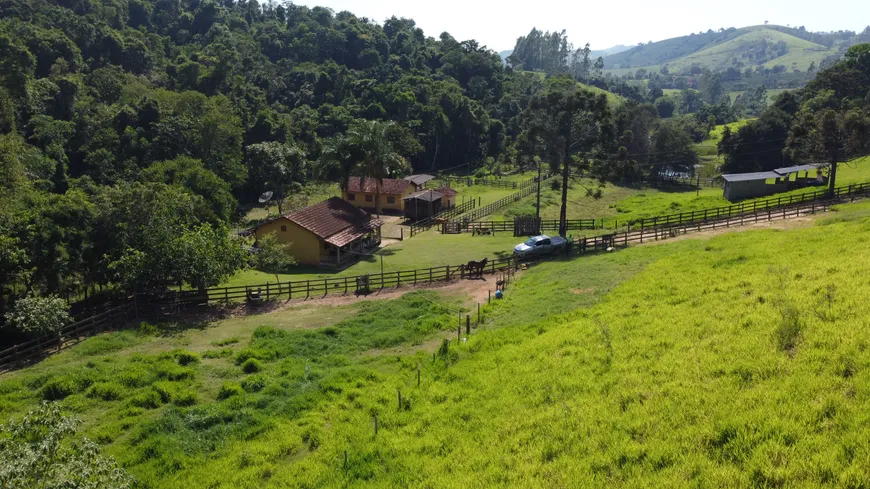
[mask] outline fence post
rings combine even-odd
[[[469,335],[470,335],[471,326],[470,325],[470,315],[467,314],[466,317],[466,334]]]

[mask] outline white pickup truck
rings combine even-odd
[[[524,258],[544,255],[549,254],[554,254],[565,249],[567,243],[566,239],[558,236],[552,238],[545,235],[541,235],[528,238],[524,243],[515,246],[514,251],[514,255],[520,258]]]

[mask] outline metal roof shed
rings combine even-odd
[[[766,181],[770,179],[778,179],[783,176],[771,170],[766,172],[759,172],[736,174],[726,174],[721,176],[725,180],[724,193],[724,198],[731,202],[739,201],[744,199],[763,196],[785,190],[785,184],[767,184]]]

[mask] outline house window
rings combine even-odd
[[[286,232],[287,230],[287,226],[285,225],[281,225],[281,232]]]
[[[368,202],[372,202],[373,200],[373,196],[369,194],[368,193],[365,197],[365,201]]]
[[[355,201],[355,194],[351,193],[349,193],[348,196],[348,200],[351,201]]]
[[[395,204],[395,197],[393,196],[389,196],[385,199],[387,200],[387,204]]]

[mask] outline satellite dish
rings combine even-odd
[[[269,201],[272,197],[273,195],[273,191],[265,191],[259,198],[259,203],[265,203]]]

